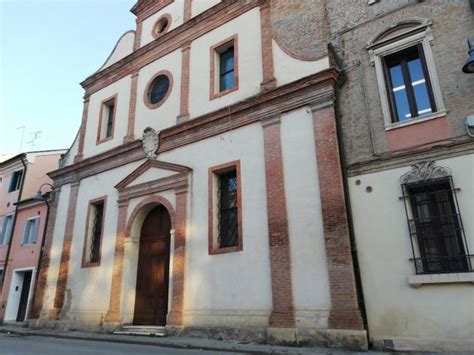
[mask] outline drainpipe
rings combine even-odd
[[[25,162],[26,153],[20,157],[22,164],[24,168],[20,189],[17,200],[16,205],[12,226],[10,238],[8,245],[7,250],[2,277],[1,281],[2,289],[2,295],[3,293],[3,286],[6,274],[7,274],[7,270],[11,247],[15,230],[19,205],[19,201],[20,203],[27,172],[27,162]]]
[[[340,99],[343,87],[347,78],[346,71],[348,68],[343,68],[343,62],[336,52],[332,44],[329,44],[329,51],[335,62],[335,66],[340,72],[338,83],[336,84],[335,91],[335,105],[336,127],[338,141],[338,145],[340,153],[340,162],[342,170],[343,184],[349,231],[349,236],[354,270],[357,294],[358,298],[358,304],[360,309],[364,327],[367,331],[368,339],[370,339],[363,289],[358,257],[353,222],[348,184],[347,165],[347,160],[344,147],[344,142],[342,134],[342,125],[340,113]]]

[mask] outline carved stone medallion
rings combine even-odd
[[[159,143],[159,136],[157,131],[150,127],[148,127],[144,129],[142,137],[142,143],[143,149],[148,159],[153,159],[157,158],[156,151],[158,149]]]

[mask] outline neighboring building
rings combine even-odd
[[[302,7],[286,1],[162,1],[139,1],[131,10],[137,17],[137,30],[124,33],[104,66],[82,83],[85,91],[83,118],[79,136],[64,159],[62,168],[50,174],[58,191],[52,209],[52,229],[39,283],[40,290],[30,324],[95,329],[118,329],[125,325],[164,325],[169,333],[269,341],[306,342],[367,348],[366,334],[358,304],[338,151],[333,104],[338,73],[331,65],[323,33],[308,35],[314,25],[324,31],[324,12],[312,9],[314,0]],[[305,55],[308,39],[316,56]]]
[[[353,1],[327,1],[331,41],[342,61],[346,78],[338,96],[339,123],[345,147],[344,151],[353,222],[370,338],[375,345],[398,349],[451,350],[474,350],[474,342],[474,150],[473,129],[468,133],[465,126],[466,116],[474,114],[474,75],[460,71],[467,58],[466,38],[474,38],[474,12],[468,1],[379,1],[369,5],[363,1],[356,8]]]
[[[56,191],[30,325],[103,330],[119,329],[128,326],[166,326],[167,333],[274,342],[294,342],[366,348],[367,338],[378,347],[413,348],[419,347],[470,348],[474,328],[472,270],[468,247],[474,248],[473,142],[464,129],[464,116],[474,113],[473,77],[460,72],[466,56],[466,38],[472,35],[473,15],[468,1],[392,1],[254,0],[242,1],[140,0],[131,10],[137,17],[137,29],[124,34],[103,66],[82,83],[85,90],[82,124],[74,144],[62,160],[62,168],[51,173]]]
[[[45,201],[36,201],[34,198],[42,184],[52,182],[47,173],[58,168],[60,155],[66,151],[57,150],[22,153],[0,163],[0,270],[1,276],[0,287],[0,321],[7,322],[21,322],[26,321],[30,303],[34,293],[34,287],[44,228],[47,217],[47,207]],[[44,186],[42,192],[48,191],[49,187]]]

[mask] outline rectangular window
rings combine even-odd
[[[2,290],[3,282],[3,277],[4,269],[2,268],[0,268],[0,291]]]
[[[223,41],[211,47],[211,72],[210,95],[210,100],[224,95],[238,89],[238,56],[237,35],[234,36]]]
[[[392,118],[392,122],[402,122],[417,117],[429,115],[436,111],[436,106],[425,60],[424,58],[422,45],[419,44],[395,53],[384,57],[385,74],[390,107]]]
[[[23,245],[36,243],[38,236],[40,219],[39,217],[35,217],[33,218],[27,219],[25,223],[23,236],[22,243]]]
[[[9,242],[11,237],[13,224],[13,219],[14,215],[12,214],[4,217],[2,225],[2,229],[0,231],[0,245],[8,245]]]
[[[23,175],[23,170],[19,170],[12,173],[11,179],[8,192],[14,192],[20,189],[22,181]]]
[[[83,254],[83,260],[82,267],[92,266],[96,266],[100,264],[101,250],[101,242],[103,234],[104,216],[106,197],[90,201],[89,206],[86,227],[86,235]]]
[[[420,256],[415,258],[417,274],[449,273],[466,272],[470,270],[470,261],[465,249],[461,218],[456,206],[451,183],[449,179],[436,179],[430,181],[408,184],[405,187],[413,218],[410,222],[412,234],[416,236],[416,242]]]
[[[114,133],[114,129],[116,110],[116,101],[117,95],[114,96],[103,101],[101,107],[98,132],[97,144],[104,142],[113,138]]]
[[[210,169],[209,174],[209,203],[210,207],[209,224],[209,253],[212,254],[242,250],[242,220],[240,169],[240,162],[236,161],[215,167]]]

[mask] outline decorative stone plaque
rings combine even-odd
[[[143,149],[148,159],[153,159],[157,158],[156,151],[158,149],[159,143],[159,136],[157,131],[150,127],[148,127],[144,129],[142,137],[142,143]]]

